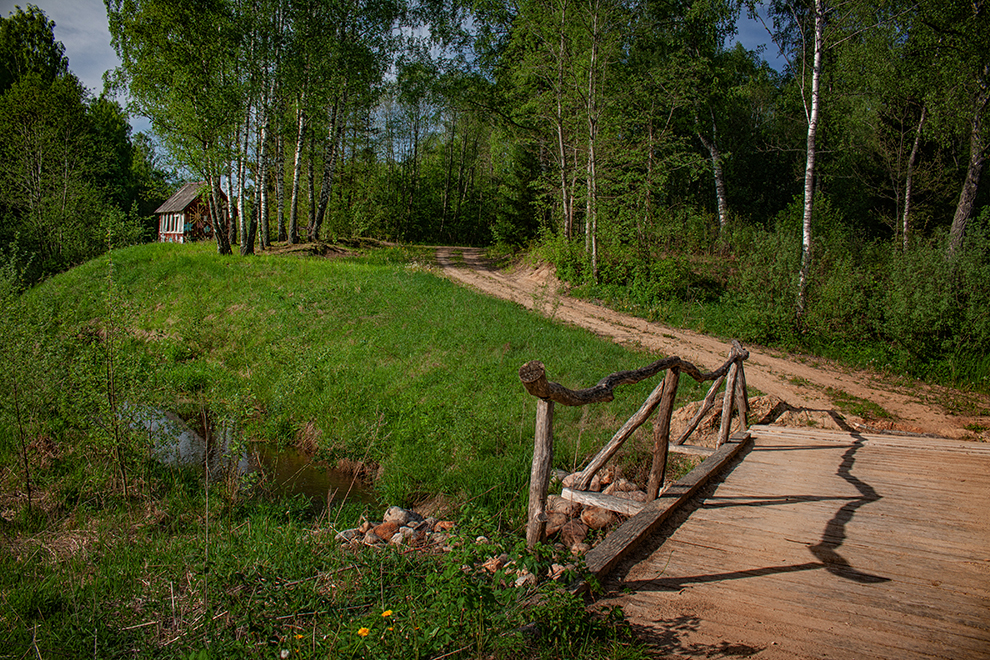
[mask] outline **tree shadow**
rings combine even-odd
[[[762,450],[751,445],[743,450],[723,471],[669,518],[656,532],[615,569],[604,584],[624,587],[642,591],[676,591],[688,584],[708,583],[793,572],[823,569],[840,578],[863,584],[889,582],[890,578],[870,574],[854,568],[838,551],[847,538],[846,527],[861,507],[881,499],[880,495],[868,484],[852,474],[856,452],[863,447],[865,440],[858,432],[847,430],[855,441],[844,453],[836,474],[857,489],[859,496],[837,497],[802,495],[764,497],[759,499],[735,498],[743,501],[725,501],[714,496],[717,489],[750,452]],[[631,581],[624,580],[631,568],[652,555],[690,518],[691,514],[701,508],[712,509],[733,506],[772,506],[797,502],[833,501],[847,501],[826,524],[817,543],[806,546],[817,561],[786,565],[770,566],[723,573],[677,577],[660,577],[649,580]]]
[[[693,615],[684,615],[673,618],[657,620],[655,627],[635,624],[631,625],[632,630],[638,639],[648,646],[653,657],[664,658],[674,655],[679,657],[683,656],[695,658],[744,658],[752,656],[762,651],[766,647],[758,647],[724,641],[713,644],[690,643],[686,640],[700,628],[701,618]]]
[[[809,551],[822,562],[828,572],[840,577],[861,583],[874,583],[889,582],[890,578],[872,575],[853,568],[846,559],[836,551],[844,543],[846,536],[846,527],[860,507],[883,499],[872,487],[852,474],[856,452],[863,447],[866,440],[857,432],[849,432],[855,441],[843,455],[837,474],[859,491],[860,496],[841,507],[826,525],[819,543],[809,547]]]

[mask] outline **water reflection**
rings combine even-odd
[[[274,450],[266,443],[251,443],[247,448],[236,451],[235,435],[232,426],[213,423],[205,414],[193,422],[195,429],[175,414],[151,408],[130,408],[125,411],[132,428],[146,431],[152,444],[152,454],[162,462],[174,465],[193,465],[206,466],[211,479],[222,478],[234,470],[241,475],[259,474],[257,478],[271,485],[275,491],[288,496],[302,495],[308,498],[318,511],[331,502],[374,503],[375,497],[372,487],[349,472],[333,469],[312,462],[308,455],[293,448]]]
[[[376,499],[369,485],[348,472],[329,468],[323,465],[313,463],[308,455],[293,448],[287,448],[280,451],[272,451],[269,445],[262,443],[253,443],[249,453],[255,464],[254,470],[261,469],[267,478],[287,494],[295,495],[301,494],[309,498],[317,508],[329,501],[346,501],[354,503],[373,503]]]

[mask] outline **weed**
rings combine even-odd
[[[877,404],[834,388],[828,387],[825,391],[836,407],[843,412],[856,415],[865,419],[889,419],[892,415]]]

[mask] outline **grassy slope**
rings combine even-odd
[[[113,254],[113,283],[124,339],[121,351],[126,362],[145,366],[134,378],[135,394],[167,407],[200,400],[219,414],[237,417],[249,438],[293,443],[300,428],[311,422],[324,458],[367,459],[385,466],[380,491],[390,503],[410,504],[415,498],[443,492],[473,496],[495,489],[494,503],[516,495],[526,484],[536,402],[519,385],[516,369],[529,359],[542,359],[554,379],[573,387],[587,387],[613,371],[641,366],[657,358],[603,341],[582,330],[559,326],[506,302],[488,299],[456,286],[423,269],[404,265],[402,253],[377,254],[357,260],[331,260],[290,257],[220,258],[206,245],[145,245]],[[110,267],[103,258],[56,278],[30,294],[39,305],[51,306],[62,319],[61,333],[72,334],[82,327],[104,322]],[[641,402],[653,383],[621,388],[618,401],[594,408],[582,423],[580,410],[558,407],[558,465],[570,468],[579,434],[578,462],[595,450]],[[681,398],[698,394],[688,382]]]
[[[481,297],[408,262],[411,253],[392,249],[345,261],[292,257],[219,258],[209,245],[146,245],[119,251],[52,279],[15,300],[4,300],[0,347],[11,358],[0,369],[4,387],[18,394],[0,404],[0,445],[4,549],[0,556],[0,657],[276,657],[285,648],[295,657],[643,657],[619,617],[591,618],[580,601],[549,588],[535,609],[524,602],[533,593],[505,587],[515,578],[461,570],[504,551],[542,575],[559,556],[526,553],[520,545],[536,403],[520,386],[516,369],[531,358],[544,360],[552,377],[572,387],[586,387],[612,371],[642,366],[657,357],[633,352],[577,329],[562,327],[506,302]],[[376,461],[385,469],[377,487],[383,504],[409,504],[441,493],[470,504],[459,509],[461,544],[440,557],[393,552],[342,552],[325,519],[313,520],[301,501],[271,501],[249,484],[232,479],[205,484],[195,472],[164,468],[146,459],[147,438],[115,427],[112,401],[182,410],[207,410],[241,430],[242,437],[284,444],[314,438],[320,457]],[[556,408],[557,465],[566,468],[595,452],[641,402],[654,382],[620,388],[618,400],[589,409]],[[27,511],[19,440],[28,441],[35,508]],[[624,460],[645,467],[649,431],[631,441]],[[344,505],[328,514],[340,527],[356,523],[362,508]],[[526,639],[517,626],[536,621],[541,635]],[[126,463],[128,494],[125,498],[118,467]],[[687,382],[680,395],[695,398],[699,391]],[[479,533],[493,541],[475,545]]]
[[[543,359],[553,377],[573,387],[587,386],[614,370],[637,367],[654,360],[572,328],[558,326],[509,303],[483,298],[406,262],[410,254],[394,250],[349,260],[217,257],[208,245],[146,245],[119,251],[47,281],[10,305],[2,339],[13,358],[3,376],[19,382],[19,402],[33,446],[34,513],[26,512],[14,424],[4,426],[4,534],[9,552],[0,553],[1,647],[44,657],[133,656],[189,657],[189,653],[210,648],[221,657],[270,657],[289,647],[297,657],[429,657],[466,647],[451,657],[469,657],[498,648],[535,657],[636,657],[637,647],[622,640],[621,625],[589,619],[578,601],[554,594],[534,611],[521,607],[518,594],[485,574],[463,573],[461,566],[506,551],[542,571],[553,558],[520,554],[515,536],[498,537],[498,520],[517,530],[524,511],[535,404],[518,383],[517,368],[528,359]],[[172,409],[207,408],[218,418],[233,420],[247,438],[294,443],[304,426],[324,458],[373,459],[385,468],[378,488],[384,504],[407,504],[442,492],[474,502],[460,513],[466,539],[481,533],[504,539],[439,558],[377,552],[342,553],[322,520],[311,520],[300,502],[269,502],[232,481],[214,483],[208,494],[197,475],[147,465],[139,435],[117,440],[128,459],[129,498],[122,497],[112,433],[106,431],[110,355],[117,400]],[[582,418],[582,411],[557,407],[558,465],[565,466],[594,452],[642,400],[653,383],[621,388],[619,399]],[[505,632],[530,620],[545,622],[536,643]],[[354,522],[361,510],[345,507],[332,513],[341,525]],[[394,630],[382,626],[384,610],[394,610]],[[377,636],[357,637],[359,627],[371,628]],[[634,446],[626,460],[640,458]]]

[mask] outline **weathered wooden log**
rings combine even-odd
[[[654,421],[654,445],[653,460],[647,486],[647,497],[650,501],[656,499],[663,485],[667,461],[671,418],[679,380],[679,371],[675,366],[667,372],[663,384],[663,391],[658,413]]]
[[[534,450],[531,473],[528,510],[527,545],[531,548],[543,539],[546,527],[547,517],[546,513],[547,493],[551,471],[553,450],[553,401],[541,399],[537,404]]]
[[[577,490],[587,490],[590,483],[594,476],[615,453],[637,428],[647,420],[661,401],[664,389],[664,381],[657,385],[636,413],[620,428],[609,442],[589,463],[581,472],[576,473],[573,487]]]
[[[748,415],[749,409],[748,396],[745,377],[744,366],[742,360],[737,360],[737,368],[735,392],[737,413],[739,417],[740,426],[738,432],[743,433],[748,430]]]
[[[644,507],[644,503],[633,500],[596,492],[581,491],[568,488],[562,488],[561,498],[591,506],[595,506],[629,516],[637,514]]]
[[[731,426],[731,416],[734,402],[734,398],[737,376],[738,365],[733,361],[728,373],[726,380],[726,386],[723,401],[722,414],[719,435],[717,440],[716,447],[720,447],[728,440]]]
[[[726,377],[722,376],[715,380],[713,384],[709,390],[698,411],[689,423],[687,427],[676,440],[671,444],[678,445],[682,445],[686,440],[695,430],[703,417],[710,411],[714,404],[718,389],[724,381]]]
[[[524,386],[530,394],[542,399],[550,399],[563,405],[577,406],[610,401],[614,398],[613,389],[619,385],[637,383],[670,368],[676,367],[699,382],[713,380],[725,375],[737,357],[747,360],[749,353],[735,340],[730,357],[720,368],[710,372],[703,372],[694,365],[677,357],[664,358],[638,370],[616,372],[605,377],[593,387],[581,390],[572,390],[557,383],[548,381],[543,363],[535,360],[524,364],[519,370],[519,376]]]

